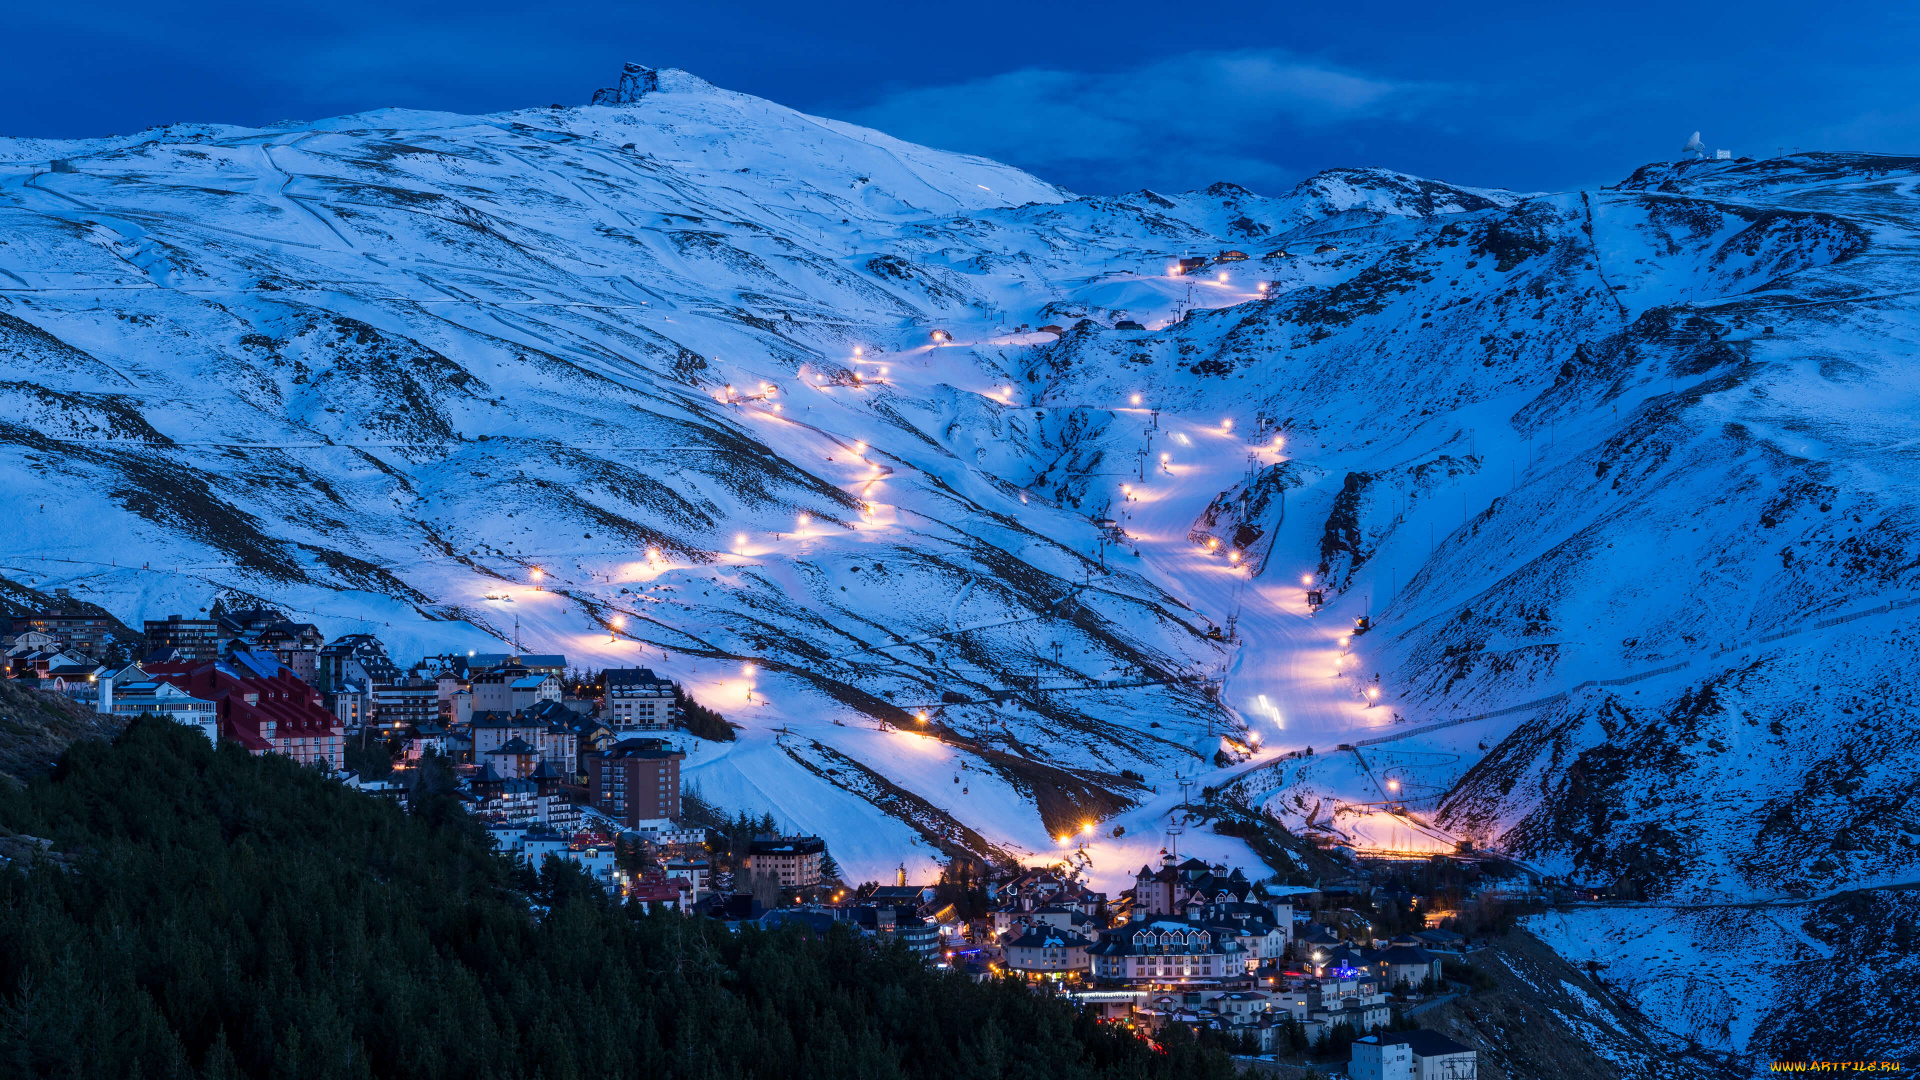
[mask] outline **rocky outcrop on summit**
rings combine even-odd
[[[683,70],[675,68],[658,69],[630,62],[625,65],[616,87],[598,89],[593,93],[590,103],[596,106],[627,105],[637,103],[648,94],[666,91],[689,91],[712,90],[711,84]]]

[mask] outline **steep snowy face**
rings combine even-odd
[[[599,106],[470,117],[391,110],[257,131],[184,125],[96,143],[0,142],[0,347],[8,358],[0,434],[19,512],[0,525],[17,576],[99,601],[129,620],[205,608],[217,596],[262,599],[316,620],[329,632],[375,629],[401,656],[519,642],[590,665],[648,663],[681,679],[751,733],[692,770],[717,801],[778,811],[794,826],[832,834],[850,872],[884,873],[908,842],[1005,857],[1132,805],[1154,777],[1209,768],[1221,733],[1241,726],[1207,691],[1226,653],[1203,615],[1113,548],[1107,527],[1031,488],[1097,468],[1110,411],[1038,402],[1017,367],[1046,336],[1012,325],[1062,318],[1101,261],[1163,263],[1154,211],[1087,204],[1005,165],[932,150],[716,88],[681,72],[633,70]],[[1177,290],[1160,279],[1114,285],[1137,317],[1166,322]],[[1102,247],[1071,238],[1075,230],[1109,231]]]
[[[1348,743],[1553,696],[1546,705],[1361,750],[1356,769],[1330,760],[1290,769],[1273,804],[1302,827],[1344,827],[1327,802],[1403,801],[1435,816],[1434,842],[1491,841],[1549,871],[1653,896],[1782,895],[1913,877],[1919,821],[1910,806],[1913,657],[1904,607],[1825,627],[1819,621],[1914,595],[1916,478],[1903,449],[1915,438],[1911,267],[1916,164],[1903,158],[1821,155],[1802,160],[1648,169],[1623,189],[1544,197],[1443,219],[1377,223],[1331,237],[1328,250],[1279,266],[1268,298],[1189,315],[1162,331],[1067,339],[1035,371],[1056,386],[1142,386],[1162,408],[1263,414],[1293,456],[1225,489],[1195,521],[1196,537],[1245,551],[1269,575],[1307,575],[1330,603],[1321,618],[1373,616],[1372,635],[1354,638],[1344,676],[1323,670],[1352,699],[1377,691],[1379,721],[1350,725]],[[1685,664],[1629,686],[1582,686]],[[1317,643],[1332,662],[1338,623]]]
[[[403,656],[514,641],[588,665],[650,664],[743,726],[739,743],[697,747],[688,772],[710,797],[828,835],[850,874],[890,874],[903,849],[1016,857],[1100,818],[1095,873],[1130,871],[1154,854],[1179,776],[1217,785],[1248,757],[1314,745],[1316,756],[1262,772],[1261,797],[1298,827],[1388,847],[1389,799],[1414,799],[1424,843],[1495,842],[1545,869],[1656,894],[1761,893],[1911,876],[1904,608],[1741,653],[1718,650],[1907,594],[1914,563],[1910,383],[1913,162],[1843,155],[1646,168],[1619,189],[1539,196],[1460,188],[1379,170],[1335,170],[1271,198],[1225,183],[1197,192],[1080,199],[999,163],[944,153],[715,88],[683,72],[633,67],[592,106],[474,117],[392,111],[258,130],[183,125],[95,143],[0,142],[0,449],[23,511],[0,522],[13,576],[100,602],[127,621],[205,607],[218,594],[277,602],[336,632],[373,628]],[[1563,693],[1544,706],[1342,754],[1324,750]],[[1575,687],[1684,662],[1692,666],[1629,685]],[[1212,857],[1249,859],[1236,841],[1188,836]],[[1378,625],[1342,645],[1358,615]]]

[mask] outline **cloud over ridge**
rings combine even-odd
[[[1027,68],[951,84],[900,89],[845,117],[910,140],[1008,161],[1081,192],[1115,192],[1146,186],[1194,187],[1225,178],[1270,192],[1291,184],[1306,174],[1281,158],[1289,134],[1371,121],[1397,122],[1428,110],[1451,92],[1447,87],[1374,76],[1304,59],[1279,49],[1194,52],[1158,59],[1130,69],[1090,74],[1047,68]]]

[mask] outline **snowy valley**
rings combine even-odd
[[[1892,1004],[1920,973],[1879,927],[1915,924],[1899,892],[1853,893],[1920,879],[1915,622],[1920,428],[1910,361],[1920,328],[1920,159],[1844,154],[1649,165],[1609,189],[1535,194],[1464,188],[1375,169],[1335,170],[1268,197],[1222,182],[1202,191],[1082,197],[995,162],[930,149],[714,87],[684,72],[633,67],[592,105],[472,116],[388,110],[257,130],[185,124],[87,143],[0,139],[0,444],[12,512],[0,524],[6,576],[96,602],[128,622],[256,597],[339,633],[370,628],[404,654],[523,645],[585,666],[652,666],[742,728],[737,742],[692,746],[686,775],[706,798],[824,836],[850,877],[889,880],[904,849],[917,879],[954,854],[1033,860],[1090,824],[1089,873],[1112,889],[1160,852],[1185,781],[1274,816],[1295,835],[1367,851],[1499,850],[1533,872],[1605,890],[1609,903],[1562,907],[1533,928],[1567,960],[1666,973],[1613,984],[1670,1042],[1747,1069],[1771,1056],[1894,1057],[1920,1049],[1920,1030]],[[1180,851],[1253,865],[1243,841],[1194,828]],[[1816,1013],[1834,1033],[1823,1043],[1795,1020]],[[1842,1018],[1838,1000],[1886,1004]]]

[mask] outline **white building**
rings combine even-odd
[[[670,879],[684,879],[691,888],[694,898],[704,897],[710,890],[710,864],[701,860],[671,860],[664,863],[663,868]]]
[[[509,685],[509,710],[515,712],[529,708],[542,701],[561,701],[562,693],[560,680],[552,674],[534,674],[515,679]]]
[[[1022,936],[1006,942],[1003,946],[1006,965],[1010,970],[1026,976],[1059,975],[1083,973],[1089,970],[1088,954],[1089,940],[1071,931],[1064,931],[1041,923]]]
[[[373,696],[369,683],[352,681],[340,681],[335,684],[335,689],[325,696],[334,715],[344,731],[357,731],[368,722],[373,713]]]
[[[1477,1080],[1477,1052],[1433,1031],[1416,1030],[1366,1036],[1353,1044],[1349,1070],[1351,1080]]]
[[[151,681],[139,664],[133,663],[115,671],[108,671],[101,675],[99,681],[98,699],[95,704],[96,711],[108,714],[115,713],[114,696],[116,686]]]
[[[219,745],[218,721],[215,702],[196,698],[169,683],[142,681],[114,685],[111,694],[113,715],[132,718],[143,714],[165,717],[200,730],[212,744]]]
[[[604,688],[607,723],[618,732],[634,728],[664,730],[672,727],[678,718],[673,683],[647,668],[609,669],[604,673]]]

